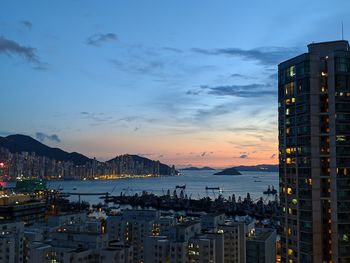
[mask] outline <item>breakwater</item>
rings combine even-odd
[[[190,211],[196,212],[217,213],[224,213],[230,216],[241,216],[248,215],[258,219],[267,219],[278,220],[280,210],[279,203],[276,196],[276,200],[264,202],[263,198],[259,198],[258,200],[251,200],[249,192],[245,198],[240,198],[236,199],[235,195],[226,198],[221,195],[215,198],[205,197],[198,199],[192,199],[188,197],[181,191],[178,196],[175,192],[173,195],[167,194],[159,196],[151,193],[144,192],[140,195],[136,194],[132,196],[127,196],[122,194],[117,196],[109,196],[109,195],[101,197],[107,203],[112,203],[120,205],[129,205],[133,207],[150,207],[161,210]]]

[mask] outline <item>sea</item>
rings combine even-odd
[[[166,194],[169,188],[171,195],[176,190],[177,194],[180,194],[181,189],[176,189],[176,186],[186,186],[183,193],[192,199],[197,199],[208,196],[215,199],[220,194],[227,198],[234,194],[237,200],[240,195],[243,199],[249,193],[253,200],[257,200],[262,197],[264,201],[274,200],[273,196],[264,195],[263,191],[267,190],[268,186],[273,187],[278,190],[279,181],[277,172],[241,172],[243,175],[213,175],[220,170],[193,171],[183,170],[179,176],[167,176],[140,178],[131,179],[131,178],[111,180],[61,181],[48,181],[47,186],[52,189],[61,189],[62,192],[81,193],[103,193],[107,192],[112,195],[131,195],[140,194],[144,191],[158,195]],[[81,201],[88,201],[91,205],[102,202],[99,196],[89,195],[80,195]],[[78,196],[72,195],[68,198],[72,201],[78,201]],[[206,187],[219,187],[221,190],[206,190]]]

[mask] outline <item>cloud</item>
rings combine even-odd
[[[32,23],[31,22],[27,20],[24,20],[20,22],[22,26],[30,30],[31,30],[32,26]]]
[[[40,70],[47,69],[47,66],[41,62],[37,54],[36,53],[36,49],[31,47],[24,46],[12,40],[6,38],[2,36],[0,36],[0,54],[2,53],[7,55],[9,56],[13,55],[17,55],[23,58],[33,65],[35,65],[34,69],[38,69]]]
[[[248,80],[257,79],[257,77],[256,76],[246,75],[248,74],[232,73],[234,74],[229,75],[229,77],[237,79]]]
[[[125,63],[116,59],[113,59],[109,61],[113,64],[113,66],[122,71],[134,73],[139,74],[146,74],[155,73],[163,70],[165,66],[165,62],[164,62],[160,60],[153,60],[151,61],[143,60],[132,62]]]
[[[213,117],[227,114],[232,112],[236,110],[236,108],[234,105],[230,104],[219,104],[221,105],[217,105],[212,108],[208,109],[200,109],[196,112],[195,117],[200,120],[202,119],[206,119],[210,117]]]
[[[269,79],[277,83],[278,79],[278,73],[276,72],[274,73],[273,73],[269,75]]]
[[[188,90],[186,93],[186,95],[198,95],[204,91],[200,90]]]
[[[156,155],[156,153],[138,153],[134,154],[142,157],[152,156]]]
[[[294,48],[278,47],[260,47],[257,48],[246,50],[239,48],[226,48],[210,49],[192,48],[191,51],[202,54],[207,55],[222,55],[230,57],[238,57],[242,58],[246,60],[253,60],[265,65],[275,65],[279,63],[288,58],[295,56],[300,53],[300,49],[295,47]]]
[[[8,136],[14,134],[13,132],[5,131],[0,131],[0,136]]]
[[[135,116],[127,116],[129,117],[124,117],[119,119],[119,121],[131,122],[135,121],[139,119],[139,117]]]
[[[61,141],[58,135],[57,134],[53,134],[51,135],[41,132],[36,132],[35,135],[36,139],[37,139],[42,142],[46,140],[47,140],[59,143],[60,141],[61,143]]]
[[[248,154],[242,154],[238,157],[242,159],[247,159],[248,158]]]
[[[183,51],[179,49],[170,47],[163,47],[162,49],[164,50],[173,52],[178,53],[183,53]]]
[[[208,109],[199,109],[195,114],[195,119],[198,120],[206,120],[211,117],[214,117],[223,115],[231,113],[238,109],[236,104],[228,103],[224,103],[226,104],[220,104]]]
[[[244,77],[246,76],[241,74],[235,73],[230,75],[232,77]]]
[[[273,96],[277,95],[277,88],[273,87],[272,85],[266,84],[248,84],[246,85],[225,85],[212,87],[208,86],[201,86],[202,89],[206,89],[210,95],[223,96],[230,96],[246,98],[269,96],[273,95]]]
[[[104,113],[94,113],[83,111],[79,114],[84,118],[89,119],[95,122],[95,123],[92,124],[95,126],[99,125],[99,124],[104,122],[111,121],[113,118],[109,116],[105,116]]]
[[[107,33],[103,34],[95,34],[87,38],[86,42],[89,46],[90,45],[97,47],[101,47],[102,44],[106,42],[116,41],[118,38],[116,34],[112,33]]]
[[[251,132],[255,133],[261,131],[259,132],[268,133],[272,130],[264,126],[252,125],[242,125],[238,127],[230,127],[225,129],[228,131],[238,132],[242,132],[246,133]]]

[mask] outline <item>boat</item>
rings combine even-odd
[[[176,185],[176,189],[185,189],[186,187],[186,185]]]
[[[267,190],[262,193],[264,194],[271,195],[269,194],[273,195],[277,194],[277,190],[272,186],[272,188],[270,188],[270,185],[269,185]]]
[[[263,182],[260,180],[254,180],[254,182]]]
[[[221,190],[220,187],[210,187],[206,186],[205,189],[208,190]]]
[[[73,187],[73,190],[77,190],[77,187]]]

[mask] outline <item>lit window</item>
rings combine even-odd
[[[342,142],[346,141],[346,136],[344,135],[337,135],[336,138],[337,143],[338,142]]]
[[[288,249],[288,255],[291,256],[294,252],[292,249]]]
[[[290,195],[291,195],[293,191],[292,188],[288,187],[287,190],[287,194]]]
[[[291,203],[295,205],[297,204],[297,199],[292,199]]]
[[[294,65],[292,66],[287,69],[287,73],[289,77],[294,77],[296,74],[296,70]]]

